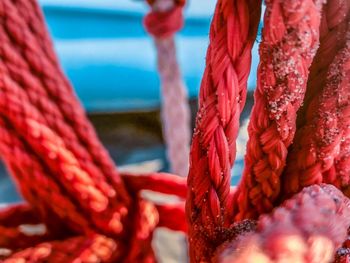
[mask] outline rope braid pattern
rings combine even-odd
[[[324,263],[331,262],[335,251],[340,246],[347,236],[347,229],[350,224],[350,200],[332,185],[315,185],[304,189],[291,199],[287,201],[280,207],[273,211],[271,215],[265,215],[259,218],[256,233],[247,235],[238,239],[234,242],[226,245],[220,252],[216,260],[223,263],[234,262],[244,263],[257,262],[265,263],[282,262],[293,262],[308,263],[313,262]]]
[[[324,88],[327,75],[328,69],[338,51],[344,47],[346,38],[344,37],[348,26],[350,5],[348,1],[344,0],[328,0],[327,3],[323,5],[322,16],[320,28],[320,45],[310,68],[310,72],[308,80],[307,87],[303,104],[298,113],[297,122],[297,127],[299,128],[305,124],[305,118],[308,107],[313,98]]]
[[[306,119],[308,115],[313,114],[309,107],[315,107],[310,102],[318,103],[316,97],[324,89],[327,75],[327,71],[329,71],[329,67],[338,52],[345,46],[346,34],[350,13],[350,5],[348,1],[329,0],[323,8],[323,13],[320,30],[320,46],[315,57],[310,70],[310,75],[308,80],[308,84],[303,106],[298,113],[297,126],[301,129],[306,123]],[[327,171],[323,172],[324,182],[335,183],[334,178],[339,171],[342,175],[342,178],[350,172],[349,161],[347,155],[348,150],[346,150],[349,146],[349,141],[345,139],[345,135],[344,134],[340,146],[339,155],[334,156],[334,164]],[[294,145],[298,145],[298,136],[299,132],[297,132]],[[343,186],[343,191],[349,196],[348,191]],[[340,186],[339,181],[336,185]]]
[[[239,117],[245,103],[247,80],[249,74],[251,61],[251,50],[256,36],[260,15],[261,2],[240,0],[234,1],[218,0],[210,30],[210,41],[206,58],[206,67],[201,85],[195,132],[192,140],[190,170],[188,178],[190,189],[186,205],[187,216],[191,227],[189,232],[191,260],[197,262],[210,258],[211,249],[215,249],[216,245],[222,242],[230,232],[227,220],[227,213],[229,205],[230,177],[230,170],[235,159],[236,151],[236,141],[239,125]]]
[[[181,76],[179,66],[177,62],[174,35],[177,31],[181,29],[183,25],[183,10],[184,1],[178,2],[172,0],[159,0],[151,2],[152,10],[145,18],[144,24],[147,31],[154,36],[155,45],[157,50],[158,60],[158,68],[161,80],[162,100],[162,107],[161,111],[164,137],[167,148],[167,154],[169,159],[172,172],[182,176],[187,176],[189,163],[188,158],[189,154],[190,134],[190,109],[188,103],[187,90]]]
[[[350,69],[349,65],[350,61],[350,31],[346,35],[347,41],[344,48],[337,54],[329,68],[324,89],[313,100],[309,105],[305,123],[303,127],[299,129],[293,147],[289,153],[288,158],[288,164],[285,171],[284,176],[286,194],[295,193],[301,188],[312,184],[324,182],[333,184],[340,188],[349,186],[349,175],[346,171],[349,166],[349,160],[350,149],[344,145],[349,144],[350,136],[350,120],[349,116],[350,108],[349,96],[350,92]],[[337,156],[344,159],[344,163],[334,161]],[[343,143],[343,149],[340,152],[340,148]],[[345,166],[345,171],[340,170]],[[341,169],[337,169],[339,164]],[[334,169],[335,171],[327,172]]]
[[[318,46],[319,40],[319,29],[322,1],[317,0],[297,1],[293,0],[283,1],[271,1],[266,1],[266,10],[264,20],[264,28],[262,34],[262,41],[260,45],[260,62],[258,70],[258,82],[255,94],[255,103],[248,128],[249,136],[245,161],[245,167],[242,180],[235,195],[237,207],[235,216],[235,220],[240,220],[246,218],[255,218],[261,213],[270,211],[273,207],[281,189],[280,177],[286,162],[287,149],[292,142],[295,131],[296,113],[300,106],[304,97],[309,68]]]

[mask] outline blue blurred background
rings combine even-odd
[[[89,112],[114,112],[142,110],[159,108],[160,102],[159,81],[156,66],[156,56],[152,41],[145,31],[142,25],[142,19],[149,8],[144,1],[123,0],[40,0],[41,4],[59,56],[63,67],[73,84],[78,95]],[[196,98],[205,64],[205,55],[208,42],[208,34],[210,22],[215,6],[216,0],[190,0],[185,9],[185,27],[177,36],[178,59],[188,88],[190,98]],[[255,85],[255,77],[250,77],[248,86],[251,90]],[[257,45],[254,49],[253,64],[257,65]],[[251,76],[255,76],[256,67],[254,67]]]

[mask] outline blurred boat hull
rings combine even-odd
[[[41,2],[48,25],[54,40],[55,47],[63,67],[87,111],[92,112],[115,112],[151,110],[159,107],[160,101],[159,81],[156,64],[156,55],[152,40],[143,29],[142,20],[147,8],[143,1],[121,0],[116,1],[78,0],[73,1],[61,0],[42,0]],[[205,55],[208,43],[208,34],[211,16],[214,9],[214,0],[205,0],[209,3],[204,8],[199,1],[190,1],[190,5],[185,11],[185,27],[177,36],[178,58],[184,78],[188,88],[189,98],[195,99],[198,93],[201,79],[205,65]],[[256,66],[258,62],[256,45],[253,51],[253,69],[248,85],[251,90],[255,87]]]

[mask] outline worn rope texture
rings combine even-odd
[[[173,0],[159,0],[151,2],[152,10],[145,18],[144,23],[147,30],[154,38],[156,48],[158,57],[158,68],[161,80],[162,101],[161,114],[162,118],[163,132],[167,150],[167,155],[169,159],[171,171],[176,174],[183,176],[187,176],[189,163],[189,147],[191,135],[190,132],[190,111],[187,94],[187,90],[182,79],[176,56],[176,50],[174,36],[175,33],[183,27],[183,8],[184,2],[177,2]]]
[[[348,188],[349,183],[350,153],[349,143],[350,139],[350,78],[350,30],[345,35],[347,40],[343,49],[338,53],[329,67],[323,90],[311,101],[305,118],[305,125],[299,129],[291,150],[288,156],[288,163],[284,175],[284,188],[286,194],[295,193],[302,187],[323,182],[334,184],[341,189]]]
[[[297,123],[298,128],[305,124],[305,118],[308,107],[313,98],[318,95],[320,91],[324,88],[328,69],[338,51],[344,47],[346,31],[348,26],[350,3],[346,0],[328,0],[326,4],[323,5],[320,29],[320,44],[311,66],[304,100],[302,106],[298,112]]]
[[[256,218],[260,213],[268,212],[274,207],[274,203],[279,195],[281,186],[280,177],[286,162],[288,148],[292,142],[296,128],[296,114],[304,98],[309,69],[319,43],[319,30],[322,1],[318,0],[297,1],[293,0],[282,1],[276,0],[266,1],[266,9],[262,34],[262,40],[259,51],[260,55],[260,62],[258,70],[258,81],[255,93],[255,102],[248,128],[249,136],[243,176],[235,196],[236,204],[235,220],[240,220],[246,218]]]
[[[350,201],[338,189],[331,185],[313,185],[303,190],[285,203],[280,207],[273,211],[271,215],[265,215],[259,218],[256,232],[237,239],[233,243],[225,244],[216,258],[217,262],[227,263],[230,262],[249,263],[253,262],[268,263],[276,262],[321,263],[327,263],[332,261],[335,251],[341,246],[347,235],[347,229],[350,223]]]
[[[113,239],[117,249],[112,251],[113,259],[119,262],[151,262],[155,261],[151,245],[152,234],[157,224],[174,230],[187,231],[185,223],[177,225],[173,222],[167,223],[164,218],[174,213],[180,220],[184,218],[184,210],[180,205],[154,204],[142,199],[139,194],[143,190],[137,187],[159,184],[151,189],[161,191],[175,185],[179,191],[171,194],[185,196],[185,181],[177,181],[170,177],[159,180],[160,175],[152,175],[147,179],[139,177],[132,178],[126,175],[121,178],[107,152],[99,141],[72,89],[60,68],[44,23],[40,8],[35,0],[3,0],[0,5],[0,40],[0,152],[2,157],[13,176],[23,196],[54,238],[62,241],[52,241],[52,254],[61,253],[63,257],[67,248],[76,242],[63,241],[66,237],[81,236],[76,239],[77,249],[81,242],[89,242],[98,248],[100,243],[90,238],[91,233]],[[23,243],[27,243],[27,237],[23,237],[16,226],[2,225],[4,233],[4,241],[10,249],[16,249],[15,245],[17,238],[23,238]],[[37,248],[29,248],[43,239],[28,239],[34,242],[28,246],[28,255],[37,249],[41,251],[41,245]],[[75,253],[67,255],[67,261],[76,256],[78,261],[80,256]],[[34,261],[21,253],[23,260]]]
[[[229,233],[228,214],[231,209],[229,204],[230,190],[230,171],[236,156],[236,141],[239,125],[239,117],[245,103],[247,80],[250,71],[251,59],[251,50],[256,37],[257,29],[260,18],[261,1],[238,1],[218,0],[210,30],[210,41],[206,58],[206,66],[201,86],[199,100],[199,110],[197,114],[196,125],[191,148],[190,170],[188,179],[189,191],[186,206],[187,216],[190,223],[189,237],[191,262],[197,262],[209,259],[213,249],[226,238]]]

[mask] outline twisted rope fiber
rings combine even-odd
[[[88,125],[81,107],[71,107],[77,103],[76,99],[71,90],[64,79],[57,78],[61,73],[45,59],[45,56],[40,55],[41,51],[35,43],[41,40],[32,36],[27,27],[17,13],[17,9],[8,1],[3,1],[1,12],[7,10],[7,12],[2,12],[5,31],[1,33],[9,33],[7,38],[5,34],[1,34],[2,39],[6,44],[8,39],[13,40],[8,45],[4,44],[2,50],[4,53],[3,58],[8,68],[12,68],[12,72],[11,76],[20,83],[22,87],[24,86],[32,102],[46,118],[49,124],[53,126],[60,135],[62,135],[61,139],[66,141],[66,145],[75,148],[75,142],[79,142],[78,137],[82,139],[87,146],[93,145],[95,149],[86,149],[86,153],[97,153],[97,147],[102,149],[89,123]],[[104,193],[106,197],[115,195],[114,189],[106,183],[106,179],[99,175],[101,171],[91,169],[93,162],[91,158],[79,160],[80,158],[84,157],[84,148],[81,147],[74,150],[75,156],[80,162],[78,166],[91,166],[85,169],[91,176],[96,178],[95,182],[103,187]],[[82,124],[76,136],[70,130],[64,123],[66,119],[55,110],[60,105],[65,115],[70,117],[79,114],[76,118],[77,122]],[[105,157],[100,168],[104,172],[108,170],[105,174],[114,177],[113,181],[120,181],[119,176],[112,175],[116,169],[110,165],[107,168],[109,157]],[[119,189],[122,196],[125,191],[122,185],[114,185]],[[44,79],[35,83],[35,73]],[[53,106],[49,99],[45,99],[49,96],[57,100]],[[108,200],[112,207],[116,205],[112,200]],[[27,59],[21,63],[21,55]],[[30,80],[29,72],[35,72]],[[105,227],[109,225],[103,222],[99,224]],[[98,160],[102,157],[100,155],[93,159]],[[47,82],[48,85],[44,84],[40,85],[40,82]],[[105,150],[103,149],[100,154],[104,155]],[[63,90],[60,94],[58,87]],[[44,90],[51,88],[49,92]],[[8,56],[6,51],[11,52]],[[22,29],[24,32],[17,32]],[[25,67],[27,63],[30,67]],[[92,213],[96,210],[92,208]],[[15,64],[11,67],[12,62]],[[42,124],[45,124],[43,119]],[[130,197],[126,197],[125,200]]]
[[[79,136],[79,140],[91,150],[89,152],[97,163],[101,163],[101,167],[111,171],[104,173],[114,175],[116,169],[109,169],[114,167],[113,163],[99,141],[90,123],[88,122],[82,107],[73,108],[69,100],[77,101],[70,85],[68,81],[63,74],[61,70],[51,45],[47,45],[50,41],[45,27],[40,9],[35,1],[31,0],[27,2],[28,6],[24,6],[22,1],[12,1],[13,5],[8,1],[4,1],[1,10],[5,21],[4,28],[12,39],[19,46],[20,54],[24,56],[25,60],[34,75],[40,80],[50,96],[58,106],[62,111],[67,122],[73,126]],[[36,22],[22,20],[22,13],[32,13],[36,15],[31,18]],[[41,31],[46,32],[41,34],[42,39],[36,34],[32,33],[32,24],[36,24],[39,29],[33,32]],[[43,51],[45,45],[47,56],[39,56]],[[118,175],[113,179],[118,181]],[[32,8],[30,9],[19,10],[22,8]],[[25,32],[20,32],[22,27]],[[54,57],[54,62],[50,62]],[[11,14],[9,17],[5,14]],[[66,95],[67,92],[70,96]]]
[[[231,263],[236,262],[242,263],[255,262],[268,263],[277,262],[322,263],[332,262],[333,256],[336,250],[342,243],[347,235],[347,229],[350,223],[350,201],[338,189],[331,185],[326,185],[314,185],[304,189],[270,214],[260,217],[257,226],[257,230],[255,233],[246,235],[237,239],[233,243],[224,244],[218,252],[213,262]]]
[[[258,70],[258,81],[255,93],[255,100],[248,129],[249,138],[245,160],[245,168],[243,172],[243,177],[235,194],[236,205],[235,220],[240,220],[246,218],[254,218],[262,213],[271,211],[280,192],[281,184],[280,179],[286,160],[288,148],[292,142],[296,128],[296,113],[300,106],[304,97],[309,68],[318,46],[319,37],[320,14],[323,1],[316,0],[296,1],[289,0],[287,1],[266,1],[266,9],[262,34],[262,40],[259,51],[260,55],[260,62]]]
[[[74,150],[75,147],[74,142],[81,140],[81,144],[85,145],[83,149],[79,148],[76,151],[77,157],[82,158],[81,165],[88,165],[92,175],[97,177],[99,175],[98,171],[94,171],[92,166],[93,161],[99,162],[104,174],[113,178],[113,181],[120,181],[119,177],[115,175],[116,171],[110,158],[97,139],[95,132],[87,120],[84,112],[81,107],[72,107],[70,100],[76,103],[76,99],[71,87],[58,66],[58,62],[50,63],[49,57],[43,56],[38,56],[44,51],[38,48],[48,41],[43,41],[35,35],[31,34],[30,26],[24,23],[20,15],[29,10],[19,11],[20,7],[8,5],[8,2],[4,2],[6,12],[12,15],[5,18],[5,29],[12,40],[11,49],[15,42],[19,47],[20,51],[18,55],[22,55],[26,59],[21,63],[17,63],[21,60],[16,59],[15,64],[12,70],[16,72],[15,70],[20,71],[22,64],[28,64],[29,69],[34,71],[34,77],[37,77],[47,91],[47,93],[53,101],[54,105],[47,105],[51,100],[46,100],[41,108],[36,95],[29,96],[33,102],[39,109],[43,109],[45,115],[48,108],[51,116],[45,116],[46,119],[53,120],[49,125],[57,125],[57,130],[64,139],[67,135],[67,141],[70,141]],[[19,76],[14,72],[12,75],[17,77],[19,82],[26,84],[26,77]],[[64,126],[63,120],[74,128],[76,135],[69,132],[69,127]],[[38,12],[35,1],[31,1],[33,6],[33,13]],[[55,111],[55,107],[60,107],[62,117]],[[32,80],[27,80],[33,89],[36,87]],[[21,73],[25,75],[28,70],[25,66]],[[25,33],[18,32],[19,28],[24,28]],[[114,194],[109,185],[110,196]],[[44,91],[35,90],[40,95]],[[85,147],[88,147],[88,151],[84,152]],[[45,27],[41,26],[43,31],[46,31]],[[121,186],[120,193],[122,195],[123,190]],[[44,22],[39,19],[38,23]],[[101,182],[106,181],[100,179]],[[66,96],[66,93],[71,94]]]
[[[74,222],[73,227],[77,228],[76,224],[80,225],[80,230],[85,228],[88,224],[84,218],[76,212],[77,208],[69,199],[63,189],[60,188],[47,174],[45,169],[40,162],[39,158],[34,155],[16,135],[15,137],[16,132],[8,123],[0,119],[0,132],[1,136],[0,145],[0,151],[3,158],[6,162],[7,166],[16,180],[16,182],[20,189],[23,197],[36,208],[47,223],[53,222],[54,226],[57,222],[53,219],[52,213],[62,218],[70,219]],[[41,184],[33,184],[33,181],[39,181]],[[53,207],[50,203],[54,203]],[[49,211],[46,210],[50,207]]]
[[[228,215],[230,211],[230,170],[235,159],[236,151],[236,141],[239,125],[239,117],[245,103],[247,79],[249,74],[251,61],[251,51],[256,35],[260,17],[261,1],[233,1],[221,0],[217,3],[210,31],[210,41],[206,58],[206,66],[201,86],[199,100],[199,110],[197,114],[196,126],[192,142],[190,159],[190,170],[188,178],[189,192],[186,205],[187,215],[190,227],[189,232],[190,252],[191,262],[198,262],[208,260],[215,247],[231,235],[232,229],[228,223]]]
[[[162,116],[163,131],[169,160],[172,172],[182,176],[187,176],[188,172],[189,160],[190,128],[190,111],[187,94],[187,90],[182,79],[176,56],[176,50],[174,36],[175,33],[183,27],[183,9],[184,1],[178,2],[171,0],[158,0],[151,3],[152,11],[144,18],[144,24],[147,31],[154,36],[155,45],[157,50],[158,60],[158,68],[161,80],[162,100],[161,116]]]
[[[314,97],[318,96],[323,88],[324,90],[327,74],[327,72],[331,63],[334,59],[338,51],[342,49],[345,45],[350,15],[350,5],[349,1],[329,1],[324,7],[320,30],[320,45],[310,70],[310,75],[308,80],[308,84],[303,106],[298,113],[297,126],[302,130],[308,120],[312,119],[311,115],[315,115],[311,108],[320,102]],[[346,139],[346,135],[343,135],[340,143],[339,154],[333,153],[334,164],[327,170],[321,168],[323,176],[325,182],[332,183],[340,187],[340,179],[336,184],[335,179],[337,174],[342,176],[337,176],[342,180],[344,185],[346,174],[350,173],[350,162],[348,161],[350,140]],[[294,143],[295,146],[300,145],[301,131],[298,131]],[[349,196],[348,190],[343,187],[343,191]],[[293,155],[293,150],[289,150],[289,155]]]
[[[350,120],[349,116],[350,108],[350,69],[349,65],[350,61],[350,30],[345,35],[346,40],[345,47],[337,54],[329,68],[324,89],[320,92],[319,96],[315,96],[308,109],[305,125],[298,132],[293,147],[288,156],[288,163],[284,174],[285,190],[286,194],[295,193],[302,187],[323,182],[331,183],[341,189],[348,188],[349,184],[350,149],[348,148],[350,137]]]
[[[107,261],[112,260],[127,262],[151,262],[155,261],[151,246],[152,233],[159,220],[161,226],[181,231],[186,231],[186,225],[182,224],[176,226],[174,222],[167,223],[163,217],[173,213],[180,219],[184,217],[184,210],[177,205],[155,205],[140,199],[139,194],[141,190],[129,192],[134,187],[145,185],[146,180],[140,177],[125,180],[129,185],[125,187],[110,158],[98,140],[92,127],[89,123],[68,82],[61,71],[51,45],[47,45],[50,41],[44,25],[41,13],[35,1],[13,1],[3,0],[0,5],[0,36],[1,40],[0,53],[1,58],[0,65],[0,117],[1,127],[0,152],[24,196],[46,225],[49,233],[54,232],[54,237],[62,239],[79,234],[77,241],[95,243],[91,233],[99,232],[98,236],[109,236],[116,245],[116,250],[111,249],[111,255]],[[52,254],[61,253],[60,260],[66,254],[64,249],[72,249],[69,241],[63,241],[56,246],[57,241],[52,241]],[[148,178],[148,184],[160,183],[159,191],[175,185],[170,178],[161,180],[158,175]],[[29,248],[20,255],[25,261],[41,261],[46,259],[31,259],[23,254],[41,251],[42,244],[38,248]],[[178,182],[177,195],[184,196],[184,181]],[[16,227],[4,226],[10,230],[8,234],[18,234]],[[75,257],[83,261],[81,254],[67,255],[67,259]],[[21,15],[28,13],[40,15]],[[12,260],[19,256],[15,253]],[[31,245],[45,240],[38,240]],[[60,231],[65,234],[56,235]]]
[[[320,44],[311,66],[305,96],[302,107],[299,109],[297,119],[297,128],[302,127],[305,123],[305,116],[307,116],[307,112],[310,102],[324,88],[328,69],[338,51],[344,47],[346,31],[348,26],[350,3],[346,0],[328,0],[326,4],[323,5],[320,29]]]

